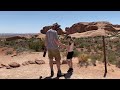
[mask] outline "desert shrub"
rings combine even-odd
[[[103,57],[103,55],[101,54],[92,54],[91,56],[90,54],[91,62],[92,63],[94,63],[92,64],[96,63],[97,59],[98,61],[102,61]]]
[[[74,52],[73,57],[78,57],[78,56],[80,52],[79,51],[75,49]]]
[[[81,61],[87,61],[89,59],[89,55],[84,53],[78,55],[78,60]]]
[[[110,62],[112,64],[116,64],[117,59],[116,56],[115,52],[109,51],[108,55],[107,53],[107,58],[108,62]]]
[[[9,45],[9,41],[5,41],[4,43],[5,45]]]
[[[19,53],[26,51],[30,51],[26,48],[20,47],[15,48],[16,52]]]
[[[78,55],[78,65],[79,63],[80,67],[85,66],[87,67],[89,64],[88,59],[89,61],[89,55],[84,53],[82,53]]]
[[[6,55],[10,55],[13,54],[13,51],[8,51],[7,50]]]
[[[29,44],[29,48],[37,52],[42,51],[43,51],[44,46],[44,42],[41,40],[32,40],[34,41],[31,40]]]

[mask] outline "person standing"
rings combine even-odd
[[[57,77],[60,77],[62,75],[60,65],[61,56],[60,55],[59,46],[62,45],[60,41],[58,39],[58,35],[56,30],[59,26],[55,24],[56,25],[53,25],[51,29],[46,32],[45,46],[46,46],[48,52],[49,62],[51,73],[51,77],[55,76],[54,75],[53,64],[53,59],[55,58],[56,63],[57,67],[57,71],[58,69],[57,73]]]

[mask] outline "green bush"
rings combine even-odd
[[[90,56],[91,60],[92,63],[96,63],[97,59],[98,61],[102,61],[103,55],[101,54],[93,54]]]
[[[78,57],[78,56],[80,52],[79,51],[75,49],[74,52],[73,57]]]
[[[116,64],[117,59],[116,56],[115,52],[109,51],[108,55],[107,56],[108,62],[110,62],[112,64]]]
[[[44,42],[41,40],[34,40],[29,43],[29,48],[37,52],[42,51],[43,51],[44,46]]]

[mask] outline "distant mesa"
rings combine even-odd
[[[17,36],[12,36],[14,37],[10,37],[6,38],[6,41],[10,41],[20,39],[27,39],[25,37]]]
[[[32,33],[34,34],[30,33],[20,34],[9,33],[5,34],[7,33],[3,34],[5,33],[0,33],[0,40],[2,41],[6,41],[19,40],[24,40],[29,39],[33,37],[36,37],[40,34],[38,33],[34,33],[36,34]]]

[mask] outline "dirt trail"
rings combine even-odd
[[[48,57],[46,56],[45,58],[41,56],[44,54],[41,52],[38,53],[24,53],[20,55],[12,57],[10,56],[12,55],[8,55],[0,54],[0,64],[6,64],[6,65],[10,63],[11,62],[16,62],[20,64],[21,64],[25,61],[32,60],[34,61],[36,59],[44,60],[46,64],[39,65],[37,64],[32,64],[24,66],[21,65],[20,67],[11,69],[1,68],[0,69],[0,79],[39,79],[40,75],[41,76],[44,78],[48,77],[50,74],[50,70],[48,61]],[[120,69],[116,67],[113,65],[108,66],[108,70],[107,77],[105,78],[103,77],[104,73],[104,64],[100,63],[102,64],[97,63],[97,66],[88,66],[88,68],[82,67],[83,68],[78,67],[77,61],[78,61],[76,57],[75,59],[74,57],[73,62],[74,71],[70,77],[66,75],[67,76],[60,77],[60,79],[120,79]],[[64,64],[62,64],[61,67],[62,72],[65,73],[66,73],[68,69],[68,65]],[[57,71],[56,66],[55,64],[54,66],[54,70],[55,74],[53,78],[57,77],[56,76]]]

